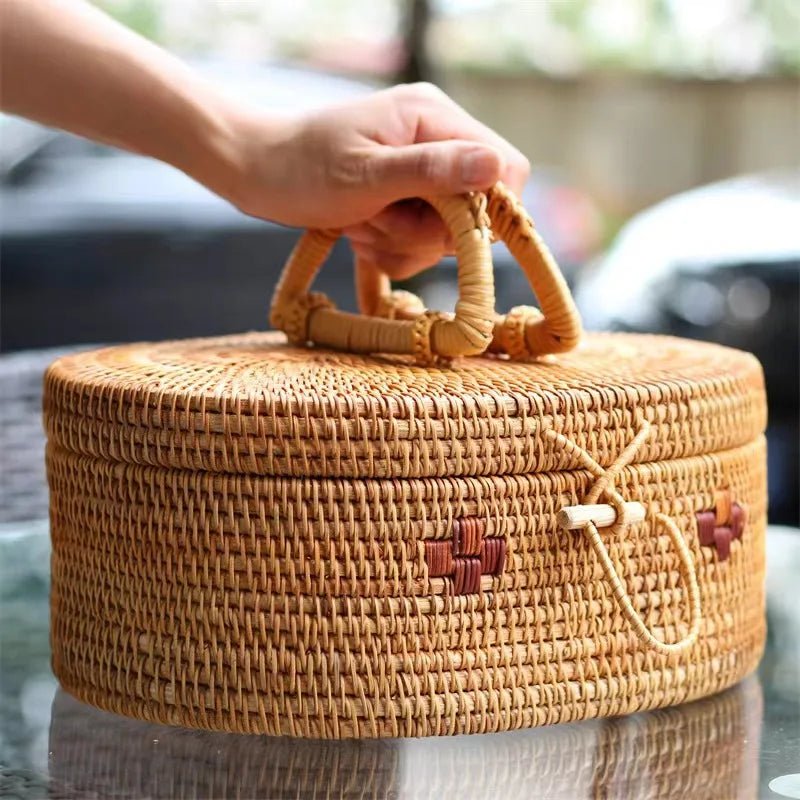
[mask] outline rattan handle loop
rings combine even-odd
[[[491,341],[494,317],[494,281],[491,258],[489,225],[485,194],[473,193],[446,198],[425,198],[442,217],[452,236],[456,248],[459,296],[453,316],[429,314],[427,320],[417,323],[421,308],[417,305],[410,316],[384,314],[385,318],[346,313],[333,308],[324,296],[308,294],[311,282],[339,235],[339,231],[325,230],[308,231],[301,238],[290,257],[273,296],[270,319],[272,325],[286,333],[290,341],[296,344],[312,343],[353,352],[415,354],[418,361],[427,363],[436,359],[484,353]],[[360,300],[364,300],[366,273],[363,266],[356,268]]]
[[[666,643],[655,637],[633,605],[632,601],[617,571],[595,524],[589,521],[583,528],[609,582],[622,612],[639,638],[662,655],[673,655],[682,652],[690,647],[696,642],[699,632],[701,617],[700,594],[696,571],[690,550],[682,534],[673,520],[663,514],[657,514],[655,519],[663,524],[679,556],[682,577],[687,587],[691,610],[690,628],[688,634],[678,642]]]
[[[536,230],[533,222],[518,199],[500,182],[487,192],[488,214],[495,237],[505,242],[510,252],[520,265],[541,305],[541,310],[527,306],[518,306],[505,315],[495,315],[490,351],[507,354],[513,358],[519,359],[567,351],[579,342],[582,327],[579,316],[568,286],[552,255]],[[356,279],[359,308],[365,314],[394,319],[411,319],[424,311],[424,306],[418,298],[406,292],[391,292],[390,282],[377,265],[356,261]]]
[[[490,351],[507,353],[515,359],[569,351],[578,344],[582,331],[581,320],[567,283],[549,249],[539,235],[531,218],[517,197],[499,181],[487,194],[488,204],[487,210],[494,235],[505,243],[510,253],[519,264],[540,304],[541,310],[525,306],[515,307],[507,316],[499,315],[496,319]]]

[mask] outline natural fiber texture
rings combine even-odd
[[[435,313],[426,320],[423,302],[407,292],[391,292],[388,278],[380,270],[380,265],[357,259],[355,267],[356,287],[361,316],[337,311],[324,296],[309,293],[310,285],[340,232],[332,230],[309,230],[296,244],[273,296],[270,324],[286,333],[291,343],[301,345],[310,342],[351,352],[413,354],[417,364],[431,364],[442,358],[481,354],[488,349],[518,359],[569,351],[580,341],[581,322],[567,284],[551,254],[519,200],[500,182],[485,194],[477,192],[445,198],[426,198],[442,217],[454,243],[458,269],[459,296],[453,316]],[[494,282],[489,244],[491,234],[504,241],[521,266],[543,310],[521,305],[506,315],[495,315]]]
[[[407,359],[371,358],[283,347],[270,335],[115,348],[60,360],[48,371],[45,400],[53,541],[53,668],[67,690],[96,705],[141,718],[217,729],[321,737],[425,735],[499,730],[630,712],[673,704],[722,690],[754,669],[764,636],[765,400],[760,368],[751,356],[715,346],[656,337],[598,336],[557,360],[522,365],[489,358],[459,361],[455,368],[413,368]],[[624,502],[637,501],[646,508],[645,522],[563,531],[556,522],[560,509],[601,500],[624,512]],[[746,522],[723,560],[716,546],[700,542],[697,516],[715,508],[724,526],[734,503],[746,511]],[[461,572],[448,572],[431,542],[449,541]]]
[[[416,326],[413,320],[379,319],[337,311],[323,296],[308,293],[311,282],[338,236],[338,231],[309,231],[302,236],[291,255],[274,293],[270,316],[271,325],[286,332],[290,342],[300,345],[309,341],[346,351],[414,354],[418,363],[433,363],[437,358],[481,354],[491,342],[494,312],[494,280],[490,248],[489,220],[485,211],[487,200],[482,193],[446,198],[429,198],[428,202],[440,213],[454,240],[459,267],[458,279],[459,295],[453,319],[443,315],[431,319],[432,325]]]
[[[633,462],[657,461],[724,450],[752,441],[764,431],[766,420],[763,374],[755,357],[720,346],[659,336],[592,335],[577,349],[552,361],[518,364],[495,358],[462,359],[452,368],[418,368],[403,358],[368,357],[317,349],[289,348],[280,334],[253,334],[244,336],[122,346],[60,359],[46,376],[45,423],[50,440],[70,450],[109,460],[249,475],[397,478],[521,474],[574,468],[582,463],[578,457],[544,442],[545,429],[561,433],[608,468],[634,437],[642,418],[653,426],[652,434],[637,453]]]

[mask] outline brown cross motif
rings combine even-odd
[[[699,540],[701,545],[715,547],[719,561],[724,561],[730,556],[731,542],[742,537],[746,522],[746,515],[745,508],[733,500],[730,490],[720,490],[715,493],[715,509],[702,511],[696,513]]]
[[[425,542],[425,556],[429,577],[442,577],[450,579],[450,589],[454,595],[478,593],[481,588],[481,576],[486,575],[500,575],[504,569],[506,556],[506,542],[503,536],[485,537],[485,522],[480,518],[461,518],[453,521],[453,539],[429,541]]]

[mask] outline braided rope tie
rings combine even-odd
[[[335,308],[333,302],[324,294],[317,292],[310,292],[294,299],[282,315],[280,322],[290,344],[297,346],[305,346],[308,341],[308,329],[309,317],[314,310],[321,308]]]
[[[444,312],[432,311],[426,311],[415,318],[412,331],[413,343],[413,356],[416,364],[420,366],[440,365],[447,364],[452,360],[438,355],[433,350],[431,344],[431,333],[433,325],[438,322],[449,318]]]
[[[491,236],[491,220],[488,214],[488,200],[485,194],[481,192],[470,193],[468,202],[470,210],[475,220],[475,224],[476,228],[487,231],[487,235]]]
[[[497,192],[492,189],[488,193],[488,199],[487,212],[494,221],[492,228],[493,235],[500,239],[505,239],[518,229],[522,220],[533,228],[533,222],[523,205],[511,194],[504,192]]]
[[[515,306],[506,315],[502,326],[501,333],[504,350],[510,358],[517,360],[527,359],[532,355],[528,346],[525,334],[526,328],[544,317],[539,309],[529,306]]]
[[[678,642],[668,643],[656,638],[649,629],[636,608],[618,573],[594,521],[586,519],[581,526],[597,557],[623,614],[639,638],[662,655],[673,655],[686,651],[696,642],[699,632],[701,617],[700,593],[692,555],[683,535],[674,521],[665,514],[657,513],[654,518],[658,524],[662,525],[679,557],[682,577],[687,587],[691,609],[690,632]],[[616,511],[616,524],[625,526],[629,505],[614,487],[615,478],[633,459],[650,434],[652,426],[642,419],[640,428],[633,439],[609,468],[605,470],[584,450],[561,434],[551,429],[545,432],[546,437],[576,457],[581,463],[597,479],[583,501],[587,506],[595,503],[603,495]]]

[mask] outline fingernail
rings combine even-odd
[[[462,157],[461,172],[462,181],[466,189],[485,189],[495,182],[498,174],[498,158],[496,154],[485,148],[479,148],[468,152]]]

